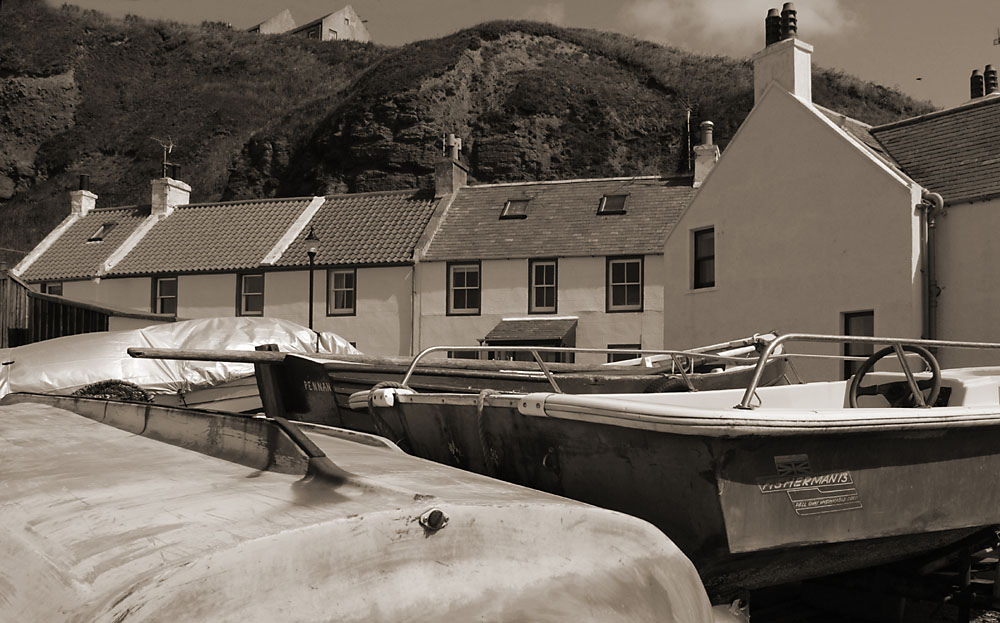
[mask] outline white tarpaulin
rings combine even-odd
[[[129,380],[152,393],[176,393],[218,384],[254,374],[253,365],[245,363],[143,359],[132,358],[126,352],[129,347],[199,350],[254,350],[256,345],[277,344],[280,351],[302,353],[360,354],[350,343],[334,333],[318,333],[291,321],[269,318],[230,317],[200,319],[157,325],[134,330],[90,333],[53,339],[0,351],[0,396],[19,391],[66,394],[89,384],[109,379]]]

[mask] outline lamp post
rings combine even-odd
[[[308,245],[307,252],[309,260],[309,286],[308,319],[308,329],[313,330],[314,300],[314,267],[315,257],[317,253],[317,243],[321,240],[315,235],[312,225],[305,240]]]

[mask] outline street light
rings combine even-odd
[[[305,240],[308,245],[307,252],[309,260],[309,293],[308,316],[308,329],[313,330],[314,280],[314,269],[315,257],[317,253],[317,244],[321,240],[315,235],[312,225]]]

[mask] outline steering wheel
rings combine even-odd
[[[853,409],[858,407],[857,396],[883,395],[892,407],[916,407],[917,401],[907,380],[861,387],[861,381],[867,373],[871,371],[877,362],[889,355],[895,353],[894,347],[890,346],[876,352],[863,362],[852,378],[849,395],[849,404]],[[932,374],[931,378],[917,381],[917,385],[921,392],[930,388],[930,394],[923,400],[927,406],[932,406],[938,398],[942,383],[941,370],[936,358],[925,348],[914,345],[901,345],[902,350],[916,354],[926,363]]]

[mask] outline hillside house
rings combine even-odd
[[[185,318],[242,315],[262,315],[289,319],[319,330],[336,332],[368,354],[407,355],[435,345],[503,345],[526,344],[657,349],[663,346],[663,243],[667,232],[693,196],[697,180],[718,156],[714,145],[694,177],[641,177],[467,186],[467,169],[458,159],[458,141],[453,141],[450,155],[438,164],[434,189],[189,204],[190,186],[170,177],[153,180],[149,205],[97,208],[97,195],[84,188],[71,192],[71,214],[16,266],[13,273],[40,290],[57,291],[68,298]]]
[[[291,30],[292,33],[310,38],[324,41],[341,40],[349,40],[361,42],[369,42],[371,38],[364,22],[350,4],[343,8],[320,18]]]
[[[990,93],[954,108],[875,128],[814,104],[811,95],[811,46],[797,38],[793,13],[792,30],[775,39],[768,28],[768,45],[754,56],[755,105],[694,198],[665,240],[665,341],[685,347],[765,330],[966,340],[1000,341],[1000,283],[994,269],[1000,255],[991,235],[1000,220],[1000,97],[995,92],[995,73]],[[996,360],[988,351],[944,351],[941,364],[951,366]],[[851,370],[841,362],[813,363],[812,372],[846,374]],[[863,354],[856,347],[847,354]]]
[[[286,9],[267,20],[248,29],[248,32],[262,34],[278,34],[287,32],[293,30],[296,26],[293,18],[289,10]]]

